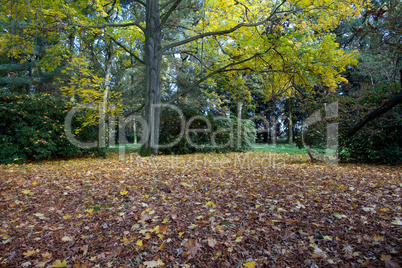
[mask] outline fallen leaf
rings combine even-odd
[[[22,267],[27,267],[31,265],[31,263],[32,262],[28,261],[21,264]]]
[[[27,252],[23,253],[24,256],[29,257],[36,253],[36,250],[28,250]]]
[[[320,258],[325,259],[327,258],[327,254],[319,248],[316,246],[315,245],[314,252],[312,255],[313,258]]]
[[[397,219],[393,221],[392,220],[391,224],[398,225],[402,225],[402,221],[399,219]]]
[[[254,268],[256,265],[256,261],[253,261],[249,262],[243,263],[243,266],[247,268]]]
[[[211,237],[209,237],[207,238],[208,244],[209,246],[213,248],[214,248],[217,242]]]
[[[63,216],[63,219],[67,219],[65,220],[71,219],[72,216],[68,214],[67,214]]]
[[[43,258],[44,258],[48,259],[52,257],[52,254],[48,252],[45,252],[41,254]]]
[[[55,262],[51,267],[61,268],[62,267],[67,267],[67,263],[66,260],[60,261],[61,260],[56,260]]]
[[[63,238],[62,236],[62,241],[66,242],[70,241],[74,241],[73,240],[72,238],[68,236],[64,236]]]
[[[153,260],[151,261],[147,261],[143,263],[146,267],[146,268],[150,268],[154,267],[163,266],[164,264],[159,258],[158,261]]]

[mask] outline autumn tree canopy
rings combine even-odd
[[[144,149],[150,153],[158,153],[160,114],[159,103],[174,103],[186,95],[197,91],[203,94],[214,92],[216,76],[223,76],[232,81],[232,85],[227,87],[227,91],[240,97],[240,101],[251,102],[250,88],[243,86],[249,73],[259,74],[262,85],[262,93],[268,97],[274,93],[284,95],[311,90],[317,84],[333,89],[344,80],[340,73],[351,63],[356,63],[357,51],[346,52],[339,48],[331,31],[342,21],[358,17],[363,6],[358,0],[330,1],[295,1],[291,0],[275,1],[182,1],[135,0],[131,1],[33,1],[21,3],[3,1],[0,17],[3,27],[0,50],[7,64],[1,69],[8,74],[3,80],[3,85],[18,84],[25,85],[27,91],[53,87],[59,88],[75,103],[103,103],[104,111],[112,103],[121,103],[120,95],[113,90],[123,83],[129,87],[135,82],[142,97],[135,97],[138,109],[145,107],[145,116],[149,129]],[[164,82],[176,69],[170,67],[169,60],[180,58],[184,63],[183,73],[190,75],[166,95],[169,90]],[[133,72],[134,68],[142,72]]]

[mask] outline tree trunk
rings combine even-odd
[[[288,100],[288,144],[292,145],[293,143],[293,129],[292,112],[292,100],[290,97]]]
[[[136,123],[134,120],[133,125],[133,134],[134,132],[133,139],[134,139],[133,143],[136,144],[137,144],[137,132],[136,127]]]
[[[158,4],[158,0],[146,0],[146,17],[145,40],[146,85],[145,100],[145,115],[148,128],[148,132],[145,143],[146,154],[152,153],[153,154],[158,154],[159,133],[160,117],[161,110],[159,106],[161,99],[161,59],[162,55],[161,50],[160,12]]]
[[[69,39],[69,43],[70,61],[70,65],[71,71],[69,72],[69,76],[72,77],[74,76],[74,47],[75,37],[74,33],[70,33],[68,37]],[[71,97],[70,100],[73,103],[75,103],[75,92],[74,91]],[[70,80],[71,82],[71,79]]]
[[[103,96],[101,111],[101,118],[99,127],[100,141],[99,146],[102,148],[106,146],[105,137],[106,139],[106,125],[105,121],[107,110],[107,105],[110,89],[110,79],[112,63],[112,51],[111,44],[109,43],[106,49],[106,55],[105,78],[105,88]]]

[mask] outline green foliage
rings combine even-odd
[[[339,156],[342,161],[355,162],[380,163],[395,164],[402,163],[402,137],[400,133],[402,133],[402,109],[401,105],[395,107],[389,112],[367,124],[366,126],[350,138],[345,138],[344,136],[348,130],[374,108],[381,106],[382,101],[386,101],[393,95],[398,94],[399,87],[391,83],[372,89],[362,92],[361,97],[354,101],[355,105],[342,112],[341,122],[340,143],[340,147]],[[341,103],[343,106],[345,101],[350,100],[350,98],[346,98]]]
[[[337,118],[330,121],[324,119],[308,128],[304,135],[304,143],[320,150],[326,149],[327,137],[326,128],[329,122],[339,122],[339,146],[338,150],[340,162],[347,162],[374,163],[397,164],[402,162],[402,135],[402,109],[401,105],[395,107],[389,112],[370,122],[363,128],[350,138],[346,138],[346,133],[358,122],[365,116],[374,109],[382,105],[382,103],[398,93],[399,89],[398,84],[391,83],[378,87],[364,90],[353,96],[330,94],[322,98],[316,100],[316,103],[305,103],[303,108],[306,115],[311,114],[315,111],[322,109],[322,115],[325,115],[324,108],[324,103],[330,103],[338,100],[339,113]],[[302,146],[300,135],[298,139],[298,145]]]
[[[150,148],[148,148],[144,145],[142,145],[139,152],[139,155],[145,157],[151,156],[153,153],[152,154],[152,149]]]
[[[256,133],[254,122],[245,119],[239,120],[234,117],[229,118],[225,117],[214,117],[211,115],[206,115],[188,106],[180,107],[185,117],[188,134],[184,133],[179,142],[166,148],[160,148],[161,154],[179,154],[217,152],[224,153],[234,151],[246,151],[251,150],[252,145],[255,141]],[[167,110],[162,113],[161,122],[161,132],[160,145],[164,145],[174,143],[180,136],[182,130],[180,118],[176,112],[172,110]],[[239,129],[241,134],[239,139]],[[191,131],[192,130],[197,130],[197,132]],[[209,127],[207,122],[210,122]]]
[[[104,153],[99,149],[91,149],[81,150],[69,142],[64,132],[64,121],[67,114],[71,107],[63,101],[48,94],[18,95],[19,94],[0,94],[0,163],[17,163],[29,160],[48,159],[58,157],[70,157],[78,155],[96,154],[99,155]],[[96,127],[86,127],[77,137],[80,141],[89,140],[96,140],[98,135]],[[72,127],[73,131],[80,126],[81,122],[77,119],[74,119]],[[74,118],[80,118],[80,116]]]

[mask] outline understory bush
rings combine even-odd
[[[340,95],[333,93],[326,96],[315,103],[305,103],[306,114],[310,114],[320,109],[323,120],[309,127],[305,133],[304,143],[311,146],[312,148],[325,149],[327,142],[327,135],[326,131],[329,123],[339,123],[339,140],[338,155],[341,162],[377,163],[388,164],[398,164],[402,163],[402,105],[396,106],[386,113],[371,121],[351,137],[345,137],[350,129],[372,111],[399,93],[399,85],[390,83],[380,87],[364,89],[354,96]],[[338,117],[329,120],[325,119],[325,103],[332,103],[338,100]],[[298,137],[298,142],[301,146],[301,137]]]
[[[103,150],[98,148],[88,149],[81,149],[70,143],[64,132],[64,121],[68,112],[72,108],[66,102],[48,94],[27,94],[29,95],[4,93],[0,95],[0,163],[18,163],[30,160],[48,159],[62,157],[70,157],[78,155],[104,155]],[[96,141],[98,138],[98,133],[97,126],[90,126],[82,129],[75,137],[81,141]],[[84,117],[77,114],[73,120],[72,126],[73,132],[82,125]]]
[[[175,110],[164,110],[161,117],[160,138],[160,145],[174,144],[164,149],[162,146],[159,151],[163,154],[180,154],[197,153],[219,152],[219,153],[247,151],[251,149],[251,145],[255,142],[256,134],[255,124],[251,120],[243,119],[239,120],[234,117],[214,117],[210,115],[206,115],[193,108],[184,106],[180,108],[185,118],[185,129],[191,129],[187,133],[182,130],[181,121],[179,116]],[[184,133],[183,134],[180,140],[180,133]],[[180,141],[175,143],[178,139]]]

